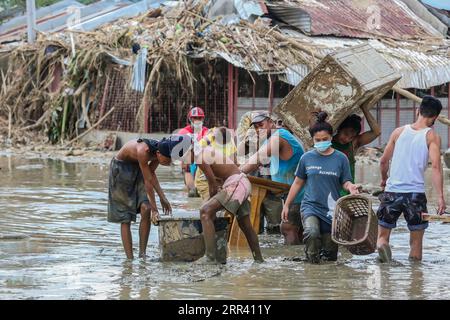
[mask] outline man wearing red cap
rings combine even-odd
[[[207,127],[203,126],[205,115],[203,109],[199,107],[194,107],[189,110],[188,117],[190,124],[180,130],[177,134],[184,135],[189,135],[199,141],[206,135],[208,131]],[[197,164],[182,164],[182,169],[184,174],[184,178],[185,184],[188,189],[188,197],[197,197],[199,196],[196,189],[194,181],[195,173],[197,168]]]

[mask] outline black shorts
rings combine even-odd
[[[423,230],[428,227],[428,222],[422,220],[422,213],[428,212],[427,207],[427,199],[425,193],[399,193],[385,192],[379,196],[381,203],[377,213],[378,219],[378,224],[386,228],[391,229],[396,227],[396,222],[403,212],[409,231]]]

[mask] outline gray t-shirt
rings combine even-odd
[[[349,162],[346,156],[341,152],[336,150],[330,155],[326,156],[321,154],[315,150],[311,150],[302,156],[297,169],[296,176],[307,181],[304,187],[305,191],[303,200],[301,204],[301,212],[304,218],[314,215],[326,222],[331,224],[333,214],[336,202],[340,196],[339,192],[342,188],[343,184],[348,181],[352,181]]]

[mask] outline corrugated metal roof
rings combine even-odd
[[[295,38],[306,46],[309,46],[317,52],[325,55],[343,48],[364,44],[369,44],[382,55],[385,59],[403,78],[396,84],[403,88],[411,88],[426,89],[438,85],[450,82],[450,59],[448,54],[432,54],[419,51],[421,45],[417,45],[415,50],[411,43],[398,42],[396,47],[390,46],[378,40],[374,39],[365,40],[363,39],[349,39],[333,37],[308,37],[295,31],[283,28],[283,32],[287,35]],[[307,65],[301,66],[291,66],[290,70],[286,70],[286,75],[283,80],[293,85],[298,84],[306,75],[309,71]],[[445,46],[450,48],[450,40],[445,40]]]
[[[430,25],[415,15],[403,2],[396,0],[319,0],[296,0],[294,1],[268,1],[267,7],[270,13],[280,20],[296,27],[309,35],[329,35],[362,38],[368,38],[385,37],[399,39],[441,37],[443,36]]]
[[[88,5],[84,5],[74,1],[67,1],[66,3],[71,5],[66,5],[58,3],[54,5],[54,11],[46,7],[37,10],[37,20],[36,22],[37,30],[41,32],[48,32],[64,30],[69,26],[69,22],[79,18],[81,23],[88,20],[119,10],[119,9],[133,5],[131,2],[127,1],[105,0]],[[26,16],[21,16],[15,18],[0,26],[0,41],[16,40],[24,37],[27,31],[27,25]],[[72,5],[71,3],[75,3],[77,5]]]

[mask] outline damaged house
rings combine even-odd
[[[191,0],[187,1],[146,1],[118,5],[81,18],[77,25],[58,27],[40,34],[35,44],[11,44],[11,33],[0,33],[0,42],[10,42],[0,47],[0,62],[7,60],[2,66],[2,90],[0,94],[0,121],[9,122],[17,134],[38,130],[45,131],[53,142],[71,139],[90,128],[115,132],[170,133],[186,124],[186,116],[191,105],[202,107],[206,113],[205,125],[210,127],[224,125],[235,129],[241,116],[248,111],[258,109],[272,109],[320,61],[320,57],[340,49],[363,44],[372,45],[401,76],[399,86],[417,94],[432,94],[441,98],[447,116],[449,109],[450,55],[447,25],[420,1],[346,0],[334,1],[330,0],[252,1]],[[382,126],[383,133],[375,145],[385,144],[393,128],[414,120],[416,104],[392,92],[384,97],[372,111]],[[450,128],[441,124],[436,124],[445,148],[449,145]]]

